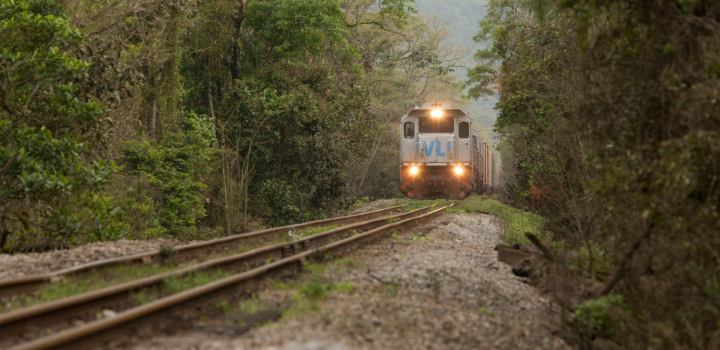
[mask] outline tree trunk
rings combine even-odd
[[[148,132],[149,136],[154,137],[156,126],[156,112],[157,114],[156,100],[152,100],[152,105],[151,118]]]
[[[209,106],[211,117],[212,118],[214,119],[214,109],[212,100],[211,96],[210,89],[208,89],[208,93],[207,94],[209,102]]]
[[[380,142],[384,133],[384,131],[380,132],[376,140],[374,147],[364,171],[359,185],[357,189],[358,192],[360,192],[364,183],[365,180],[370,167],[378,150],[380,147]]]
[[[238,16],[234,20],[234,29],[235,33],[234,44],[232,51],[229,67],[232,79],[234,81],[239,78],[239,71],[238,67],[239,61],[239,44],[238,40],[240,33],[241,27],[244,20],[244,16],[248,0],[242,0],[239,2],[235,2],[238,6]]]
[[[5,215],[5,211],[3,210],[4,211],[0,211],[0,253],[2,253],[8,237],[10,233],[10,231],[5,228],[5,222],[4,224]]]

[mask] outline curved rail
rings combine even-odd
[[[183,276],[195,271],[216,268],[230,269],[236,271],[245,267],[259,266],[270,260],[278,260],[291,255],[298,251],[306,250],[332,240],[344,237],[352,231],[365,231],[386,225],[388,221],[403,220],[421,214],[430,208],[430,206],[390,217],[393,220],[377,219],[338,228],[302,238],[292,242],[281,243],[226,257],[215,259],[174,271],[147,277],[94,291],[13,311],[0,315],[0,346],[8,346],[19,341],[28,329],[40,330],[51,329],[55,331],[68,328],[75,322],[80,321],[84,322],[94,319],[97,309],[111,309],[118,310],[117,306],[131,306],[133,293],[157,287],[167,278]]]
[[[333,224],[345,224],[382,216],[406,206],[402,205],[359,214],[278,227],[201,242],[183,245],[175,247],[177,253],[173,255],[173,259],[189,258],[198,254],[233,248],[246,243],[262,243],[269,242],[289,232],[311,227],[316,227]],[[64,275],[89,271],[124,264],[151,261],[161,255],[159,250],[126,256],[96,261],[56,271],[4,280],[0,280],[0,295],[6,295],[29,289],[40,284]]]
[[[16,346],[12,350],[73,349],[82,349],[98,346],[109,339],[128,334],[135,327],[155,322],[163,318],[170,317],[184,309],[195,308],[208,302],[217,302],[219,298],[226,298],[250,288],[257,279],[289,270],[294,271],[315,254],[319,252],[336,256],[378,239],[387,233],[412,226],[441,214],[449,205],[423,215],[386,225],[307,251],[216,281],[126,310],[113,317],[102,319]]]

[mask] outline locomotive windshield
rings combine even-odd
[[[454,118],[448,117],[423,117],[419,119],[419,133],[454,133]]]

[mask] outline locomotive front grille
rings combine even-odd
[[[444,174],[443,174],[436,173],[429,176],[427,184],[430,191],[431,192],[435,193],[439,193],[444,192],[445,188],[445,178]]]

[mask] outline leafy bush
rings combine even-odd
[[[236,83],[226,96],[221,111],[224,129],[229,138],[236,140],[235,152],[245,158],[245,162],[254,168],[253,184],[248,190],[255,199],[255,210],[274,225],[290,223],[320,217],[320,210],[329,211],[340,209],[339,203],[347,194],[347,165],[356,149],[352,145],[358,137],[352,129],[351,116],[356,114],[349,107],[338,103],[343,98],[330,89],[325,78],[319,77],[315,80],[303,81],[292,77],[278,76],[279,72],[271,72],[265,77]],[[268,84],[274,84],[274,89],[267,88]],[[360,95],[351,90],[349,95]]]
[[[4,247],[10,234],[15,233],[19,243],[38,231],[43,232],[53,245],[57,239],[71,240],[85,231],[82,217],[62,214],[75,204],[69,199],[73,196],[81,196],[84,191],[100,189],[109,183],[110,177],[121,169],[113,163],[102,160],[90,161],[89,155],[102,141],[101,135],[107,125],[100,119],[108,109],[96,101],[100,99],[86,88],[91,81],[87,74],[90,63],[71,56],[71,51],[81,46],[84,41],[83,35],[78,29],[71,26],[60,5],[50,0],[12,1],[4,0],[0,2],[0,97],[2,103],[0,110],[0,133],[3,137],[0,146],[0,249]],[[96,238],[106,237],[104,208],[98,208],[100,212],[88,215],[94,222]],[[65,232],[60,236],[56,231],[56,225]],[[25,243],[21,244],[47,244],[47,242]],[[92,210],[92,204],[84,209]],[[48,226],[48,220],[56,224]],[[26,249],[16,245],[16,249]]]
[[[87,237],[99,241],[114,240],[127,237],[130,232],[130,227],[125,220],[123,208],[117,205],[113,198],[96,193],[88,192],[79,197],[75,205],[55,210],[46,214],[50,237],[59,240],[69,240],[74,243],[76,237]]]
[[[300,215],[300,210],[291,202],[292,192],[291,187],[282,181],[266,180],[261,187],[260,194],[264,202],[268,207],[270,211],[268,217],[272,226],[281,226],[299,221]]]
[[[597,336],[608,339],[613,339],[621,332],[624,326],[623,318],[627,316],[628,310],[624,302],[626,298],[622,295],[618,295],[610,294],[597,299],[585,301],[576,307],[575,314],[574,327],[581,337],[585,337],[594,335],[589,333],[595,333]]]
[[[202,176],[208,172],[209,165],[213,159],[214,152],[211,146],[215,141],[212,120],[206,117],[188,113],[186,117],[185,130],[180,133],[169,133],[160,141],[128,142],[123,149],[124,159],[135,176],[144,178],[154,191],[149,191],[152,201],[151,205],[157,208],[162,233],[176,234],[195,227],[197,219],[205,215],[204,205],[201,196],[207,186],[202,181]],[[129,201],[126,205],[137,206],[137,202]]]

